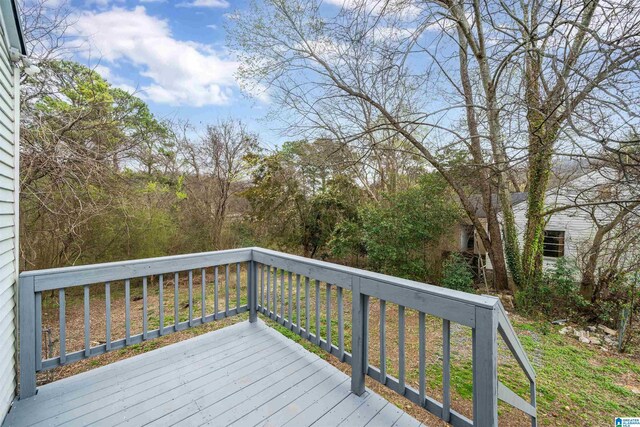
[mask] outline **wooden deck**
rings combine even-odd
[[[61,425],[77,426],[92,425],[108,426],[119,425],[203,425],[336,426],[420,426],[419,422],[369,389],[360,397],[350,393],[350,377],[328,363],[259,321],[251,324],[247,321],[40,387],[36,396],[16,402],[2,426]]]

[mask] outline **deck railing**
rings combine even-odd
[[[249,321],[255,322],[259,312],[350,365],[352,372],[351,388],[358,396],[364,392],[366,375],[455,426],[492,426],[498,424],[498,398],[531,416],[532,425],[536,426],[535,373],[508,319],[499,299],[450,290],[381,274],[259,248],[233,250],[26,272],[20,274],[20,399],[36,394],[36,373],[178,331],[249,311]],[[451,408],[451,322],[471,329],[472,353],[473,421]],[[427,345],[426,316],[440,318],[442,325],[442,402],[428,394],[426,361]],[[65,290],[73,287],[84,287],[84,350],[68,353],[66,349]],[[498,334],[502,338],[530,383],[530,403],[498,381]],[[56,292],[59,299],[59,357],[42,358],[42,292]],[[406,337],[406,309],[418,312],[418,389],[407,384]],[[111,341],[111,284],[118,281],[125,282],[125,338]],[[91,345],[91,325],[90,296],[92,292],[103,292],[105,297],[105,344]],[[387,363],[387,311],[397,308],[397,378],[389,373]],[[369,353],[370,309],[373,299],[379,302],[379,366],[373,366]],[[142,286],[142,334],[131,335],[130,317],[131,282]],[[148,287],[158,285],[159,328],[148,330]],[[172,281],[174,286],[173,323],[165,325],[164,279]],[[188,319],[180,322],[178,286],[181,276],[188,279]],[[201,313],[194,313],[193,292],[200,292]],[[230,265],[235,265],[235,296],[230,289]],[[214,301],[213,310],[208,313],[205,301],[211,297]],[[194,283],[194,270],[200,278],[200,284]],[[246,272],[243,290],[241,270]],[[346,331],[350,333],[352,339],[345,341]],[[345,322],[345,311],[351,313]],[[235,306],[230,305],[230,296],[235,302]]]

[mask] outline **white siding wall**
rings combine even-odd
[[[14,70],[7,47],[4,34],[0,34],[0,424],[4,418],[13,399],[16,384],[15,371],[16,338],[15,277],[14,250],[15,244],[14,185],[14,156],[15,152],[14,135],[16,125],[14,107]],[[4,27],[0,31],[4,32]]]
[[[565,258],[579,263],[593,238],[596,231],[596,227],[589,213],[585,209],[571,208],[553,214],[549,219],[545,230],[565,231]],[[587,201],[581,199],[583,194],[589,194],[613,182],[614,178],[611,174],[615,174],[614,170],[604,169],[585,174],[566,184],[554,190],[550,190],[545,197],[545,206],[553,207],[569,206]],[[522,244],[524,229],[526,225],[526,217],[527,201],[514,206],[514,215],[519,234],[519,240]],[[616,207],[601,206],[594,208],[593,212],[599,221],[611,218],[618,212]],[[543,260],[543,267],[548,268],[554,265],[558,258],[546,257]]]
[[[544,229],[565,232],[565,258],[575,260],[579,253],[580,249],[584,247],[585,243],[591,240],[595,231],[593,222],[585,212],[577,209],[569,209],[552,215]],[[514,215],[518,233],[519,241],[523,243],[523,235],[526,224],[526,211],[527,203],[525,202],[514,207]],[[547,268],[555,264],[557,258],[544,257],[543,262],[544,267]]]
[[[593,220],[585,210],[573,208],[554,213],[549,219],[545,230],[565,231],[565,258],[574,261],[581,261],[577,258],[583,255],[596,230]],[[606,185],[611,181],[612,177],[606,175],[614,172],[607,170],[588,172],[558,189],[550,190],[545,197],[545,203],[546,207],[568,206],[576,203],[577,194]],[[514,216],[520,244],[522,245],[524,232],[527,222],[526,213],[528,205],[526,201],[514,206]],[[611,218],[615,215],[615,208],[607,207],[600,207],[595,209],[595,214],[599,220]],[[554,266],[558,258],[544,257],[542,267],[547,268]],[[487,258],[487,268],[491,269],[491,263]]]

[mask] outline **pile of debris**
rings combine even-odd
[[[618,343],[618,339],[617,338],[618,332],[604,325],[588,326],[584,329],[568,325],[559,330],[559,333],[563,335],[573,335],[582,343],[593,345],[600,346],[603,351],[608,351],[608,347],[617,347]],[[562,325],[567,321],[556,321],[552,323]]]

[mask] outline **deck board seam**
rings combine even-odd
[[[307,406],[311,407],[312,406],[321,400],[326,396],[330,394],[340,387],[346,382],[350,379],[345,375],[344,379],[332,388],[323,394],[319,396],[315,397],[315,399]],[[282,423],[283,425],[287,423],[298,416],[303,412],[301,412],[294,414]],[[271,415],[265,420],[263,422],[267,423],[269,420],[282,411],[286,408],[286,406],[278,411]],[[253,425],[256,426],[260,424],[260,422]]]
[[[335,374],[331,374],[320,378],[320,382],[313,384],[299,395],[290,397],[294,400],[287,400],[282,403],[278,403],[278,405],[282,405],[271,413],[274,413],[287,406],[298,399],[322,384],[331,380]],[[273,396],[268,400],[261,404],[249,413],[243,415],[227,425],[228,426],[237,423],[246,417],[257,412],[261,408],[263,408],[271,403],[275,400],[282,397],[284,395],[281,394]],[[323,367],[308,377],[303,379],[296,384],[290,387],[287,391],[292,391],[296,387],[313,377],[314,375],[322,373],[328,367]],[[263,421],[271,415],[271,414],[262,417]]]
[[[42,422],[48,419],[61,416],[65,413],[96,402],[97,400],[106,399],[118,393],[123,391],[130,381],[128,377],[124,383],[117,383],[113,388],[111,393],[97,397],[96,399],[89,401],[65,411],[57,413],[46,418],[36,422]],[[160,386],[176,378],[169,375],[164,375],[161,377],[153,377],[145,382],[133,384],[136,386],[162,378],[170,377],[168,380],[157,384],[150,384],[150,386]],[[238,354],[231,354],[221,359],[216,359],[209,362],[210,364],[200,368],[204,369],[210,366],[212,362],[220,362],[218,361],[229,359]],[[230,364],[224,364],[206,374],[209,375],[220,370],[228,368]],[[164,390],[165,393],[187,384],[181,382],[180,384],[167,390]],[[183,371],[179,377],[179,379],[184,379],[184,376],[193,371]],[[239,362],[247,358],[252,356],[252,353],[246,356],[233,362],[235,363]],[[191,367],[191,365],[185,364],[187,365],[175,367],[175,369],[181,369],[187,367]],[[136,403],[141,403],[157,396],[153,396],[149,396],[145,399]],[[87,414],[88,413],[83,413],[74,418],[69,421],[79,418]],[[269,338],[265,339],[265,343],[269,343]],[[124,409],[126,410],[130,405],[125,405]],[[269,347],[265,346],[262,350],[268,349]],[[95,420],[97,421],[102,420],[101,419]]]
[[[124,405],[123,412],[131,409],[136,406],[142,405],[150,400],[159,398],[158,395],[145,395],[145,398],[134,403],[129,402]],[[164,390],[161,392],[164,394],[170,393],[174,390],[183,387],[188,387],[192,381],[185,382],[184,377],[184,372],[179,375],[180,384],[170,389]],[[216,372],[227,369],[232,365],[227,364],[219,367],[219,368],[207,373],[202,379],[211,375],[214,375]],[[189,390],[187,393],[192,393],[199,389],[208,386],[205,384]],[[161,404],[140,413],[139,415],[155,409]],[[101,418],[95,421],[101,421],[110,417],[110,414],[105,417]],[[273,355],[283,350],[281,349],[275,349]],[[256,354],[251,354],[241,360],[244,360],[255,355]],[[234,362],[235,363],[241,361],[239,360]],[[87,414],[83,414],[79,417],[86,415]]]
[[[351,395],[351,393],[347,394],[347,395],[334,405],[313,421],[312,423],[307,425],[312,426],[321,419],[328,413],[338,406]],[[284,425],[288,425],[294,418],[288,422]]]
[[[293,352],[287,356],[285,356],[282,360],[289,356],[293,356],[294,357],[298,356],[291,364],[303,359],[305,355],[303,353],[299,355],[299,352]],[[260,381],[269,376],[275,373],[279,372],[279,370],[270,373],[264,377],[260,378],[255,382]],[[210,406],[236,393],[238,391],[226,396],[219,400],[213,402]],[[144,425],[146,425],[151,423],[162,418],[167,415],[163,415],[163,416],[157,418]],[[188,405],[182,405],[179,409],[183,408],[184,407]],[[230,382],[232,383],[230,384],[235,383],[236,379]],[[180,420],[179,421],[185,420],[184,419],[188,418],[188,416]],[[226,383],[223,385],[227,385],[231,383]],[[193,390],[188,393],[191,394],[194,390]],[[253,384],[252,382],[248,385]],[[246,387],[242,387],[241,389],[245,388]]]
[[[321,396],[323,396],[330,392],[336,388],[341,386],[347,379],[341,377],[345,376],[334,373],[329,376],[313,387],[309,389],[285,403],[277,409],[272,412],[266,416],[262,417],[260,421],[252,425],[258,425],[258,424],[267,422],[272,417],[291,405],[301,400],[304,401],[304,398],[312,396],[314,392],[318,389],[329,384],[330,389]],[[334,380],[338,382],[337,384],[333,384]]]
[[[88,404],[98,399],[105,398],[113,394],[123,387],[145,375],[154,373],[156,371],[149,371],[136,376],[129,376],[122,381],[119,375],[117,379],[114,379],[115,383],[111,383],[102,388],[91,390],[87,390],[87,393],[75,396],[70,399],[63,399],[64,404],[69,403],[75,400],[83,399],[89,395],[99,395],[94,399],[86,402],[83,404]],[[60,402],[52,402],[57,399],[54,397],[50,397],[42,402],[39,406],[43,407],[56,406],[60,404]],[[193,361],[183,359],[177,364],[171,367],[176,369],[180,367],[193,365]],[[236,345],[225,350],[225,352],[230,352],[239,346],[243,346],[243,343],[228,343]],[[141,382],[135,382],[135,386],[157,379],[157,375],[152,377]],[[208,361],[206,356],[196,361],[198,364],[203,363],[212,363]],[[231,353],[220,359],[216,359],[216,361],[224,360],[232,357],[238,353]],[[272,341],[269,337],[264,337],[264,340],[259,343],[268,343]],[[107,394],[102,394],[103,391],[111,389],[113,391]],[[60,397],[64,398],[67,396],[63,395]]]
[[[297,368],[291,375],[316,363],[318,363],[318,360],[311,361],[307,360],[306,361],[304,356],[296,360],[297,363],[300,359],[301,360],[308,362],[302,366]],[[227,408],[218,415],[221,415],[227,412],[241,404],[242,402]],[[248,386],[246,386],[226,397],[222,400],[226,399],[241,392],[242,390],[246,390]],[[274,374],[281,373],[285,369],[281,369],[270,374],[266,377],[260,380],[256,381],[257,382],[261,381],[265,379]],[[282,378],[271,385],[271,387],[289,378],[287,375],[286,377]],[[199,425],[204,425],[211,421],[213,422],[217,420],[213,419],[210,419],[204,423]],[[218,403],[216,402],[209,405],[204,408],[205,410]]]
[[[147,357],[155,352],[162,353],[163,357],[151,362],[152,364],[161,363],[170,358],[182,355],[185,355],[186,351],[179,351],[182,347],[189,348],[181,345],[189,340],[181,342],[150,351],[150,352],[138,355],[132,357],[118,362],[118,370],[109,373],[113,374],[117,373],[121,370],[125,373],[131,370],[124,370],[135,366],[129,366],[130,362],[147,363]],[[97,368],[93,370],[81,373],[55,382],[58,389],[64,390],[65,387],[70,386],[77,385],[76,383],[84,381],[88,378],[101,375],[107,370],[112,371],[108,368],[115,366],[117,364],[112,364]],[[42,393],[46,393],[53,383],[51,383],[40,387],[38,395],[42,398]],[[239,338],[247,338],[251,335],[260,334],[260,330],[257,328],[250,334]],[[229,336],[229,343],[237,342],[238,336]],[[197,355],[204,353],[210,347],[202,348],[194,354]],[[179,345],[180,349],[176,349],[171,352],[168,350],[174,345]],[[47,399],[53,397],[59,397],[52,395],[47,395]],[[208,335],[205,334],[194,338],[197,338]],[[213,342],[209,344],[213,346],[217,344]]]

